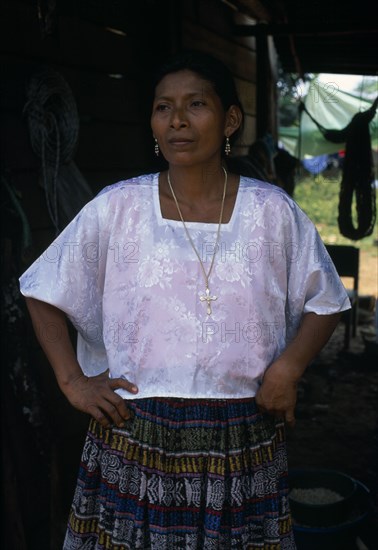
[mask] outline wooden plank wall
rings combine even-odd
[[[54,68],[66,79],[76,99],[80,116],[80,131],[79,144],[75,161],[95,192],[103,186],[119,179],[144,170],[151,164],[153,145],[148,126],[148,117],[144,107],[140,76],[142,72],[143,54],[148,51],[148,44],[143,46],[144,34],[140,33],[139,41],[135,40],[136,33],[124,36],[110,32],[103,26],[67,15],[58,16],[55,36],[42,40],[35,2],[26,4],[17,0],[6,0],[3,6],[0,31],[2,43],[1,61],[3,65],[19,65],[21,71],[44,65]]]
[[[244,131],[238,142],[234,147],[232,153],[237,156],[247,154],[248,148],[256,139],[256,42],[254,37],[235,37],[233,31],[233,24],[253,24],[254,20],[245,15],[234,11],[225,4],[217,0],[190,0],[182,3],[182,48],[201,49],[221,59],[228,67],[234,75],[238,91],[245,113]]]
[[[37,13],[38,1],[2,0],[0,20],[0,59],[2,80],[1,127],[1,152],[2,168],[20,200],[31,229],[33,244],[30,254],[14,261],[12,246],[19,244],[3,239],[10,255],[9,266],[17,265],[13,276],[18,276],[48,245],[54,237],[54,229],[48,214],[44,192],[41,183],[40,162],[31,149],[27,122],[22,110],[26,100],[25,89],[30,77],[36,69],[46,65],[56,70],[65,78],[73,93],[78,107],[80,127],[78,146],[73,159],[94,193],[109,184],[136,174],[154,169],[153,142],[149,126],[150,108],[146,92],[150,69],[156,61],[181,47],[202,49],[222,59],[234,74],[246,115],[244,134],[232,154],[245,154],[256,136],[256,47],[254,38],[238,38],[233,35],[233,23],[252,22],[245,16],[236,14],[219,0],[163,0],[145,5],[155,5],[155,10],[144,9],[143,1],[126,3],[131,15],[126,20],[126,35],[109,32],[104,25],[69,13],[58,14],[54,35],[42,39]],[[61,547],[68,510],[72,497],[87,418],[74,411],[62,397],[46,360],[34,338],[30,327],[27,345],[30,364],[44,389],[47,407],[54,432],[47,444],[51,461],[48,472],[41,469],[40,476],[50,476],[50,495],[41,492],[38,496],[45,513],[42,517],[38,507],[28,511],[28,522],[22,524],[25,547],[18,540],[14,550],[29,550]],[[31,498],[36,495],[38,475],[33,479],[20,474],[23,467],[21,456],[16,461],[11,457],[14,465],[19,459],[21,466],[14,474],[20,480],[21,500],[17,502],[17,490],[13,487],[15,509],[20,509],[23,492],[27,491]],[[24,427],[10,424],[11,433],[21,434]],[[12,540],[7,539],[4,547],[12,550]],[[14,530],[11,517],[9,523],[10,538]],[[48,545],[44,546],[41,537],[50,537]],[[28,465],[33,452],[29,448]],[[46,525],[50,520],[50,533]],[[50,503],[43,500],[51,497]]]

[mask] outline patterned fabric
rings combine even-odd
[[[231,220],[222,226],[221,239],[212,274],[210,290],[218,299],[212,304],[213,314],[208,318],[205,304],[199,300],[205,289],[199,262],[190,245],[181,222],[162,218],[159,200],[158,174],[142,176],[111,186],[90,202],[21,278],[22,294],[53,304],[67,313],[79,331],[78,357],[84,373],[91,377],[109,368],[111,377],[125,377],[139,387],[139,398],[156,396],[218,399],[251,397],[255,395],[266,369],[283,350],[296,332],[303,313],[331,314],[350,308],[346,292],[313,224],[285,192],[273,185],[242,177]],[[207,270],[211,260],[218,224],[189,222],[187,225]],[[119,394],[127,400],[130,396],[124,389]]]
[[[287,465],[283,425],[257,411],[254,399],[221,401],[156,398],[130,401],[132,416],[125,428],[104,429],[95,420],[91,421],[83,453],[81,466],[63,550],[229,550],[295,550],[287,496],[288,490]]]

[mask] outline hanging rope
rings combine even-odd
[[[353,240],[358,240],[370,235],[373,230],[376,219],[376,208],[373,164],[369,124],[374,117],[378,103],[378,97],[367,111],[356,114],[345,128],[338,130],[326,129],[312,116],[303,103],[300,104],[300,112],[304,111],[316,125],[326,140],[336,143],[346,143],[342,178],[339,198],[338,219],[339,230],[342,235]],[[354,193],[357,218],[357,228],[353,224],[352,207]]]
[[[346,127],[340,130],[328,129],[321,125],[311,114],[303,102],[300,102],[299,107],[299,112],[305,112],[314,123],[322,134],[325,139],[333,143],[345,143],[347,137],[348,131],[350,124]]]
[[[76,103],[70,87],[62,76],[51,68],[43,68],[31,77],[27,90],[27,101],[24,107],[24,113],[27,115],[31,145],[34,152],[41,160],[41,168],[48,211],[57,233],[63,225],[78,211],[85,201],[90,199],[92,195],[91,190],[73,165],[72,161],[77,145],[79,130],[79,118]],[[72,187],[78,184],[83,192],[79,202],[77,190],[72,194]],[[67,178],[67,166],[71,168],[72,175],[71,189],[69,189],[70,177]],[[62,167],[65,167],[65,183],[61,181]],[[63,212],[65,220],[59,219]],[[63,192],[68,183],[68,188]]]
[[[369,124],[375,115],[378,102],[378,97],[369,110],[356,114],[349,125],[346,142],[346,148],[340,192],[338,221],[340,232],[344,236],[353,240],[359,240],[372,234],[376,219],[376,195],[374,183],[374,172]],[[352,216],[352,206],[354,194],[357,217],[357,227],[354,227]]]

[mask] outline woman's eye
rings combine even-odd
[[[168,105],[164,104],[160,104],[156,106],[156,109],[158,112],[162,112],[168,109]]]
[[[196,100],[192,102],[192,106],[195,107],[200,107],[205,105],[206,104],[202,101],[200,100]]]

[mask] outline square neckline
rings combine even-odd
[[[153,182],[153,198],[155,213],[159,225],[166,225],[184,228],[181,220],[176,220],[169,218],[165,218],[162,214],[159,193],[159,180],[160,172],[154,173]],[[240,198],[241,194],[240,192],[243,180],[243,176],[239,176],[239,184],[235,201],[229,222],[221,224],[221,231],[231,231],[236,217],[236,213],[239,209]],[[210,222],[184,221],[189,230],[190,228],[199,230],[216,231],[218,230],[218,223]]]

